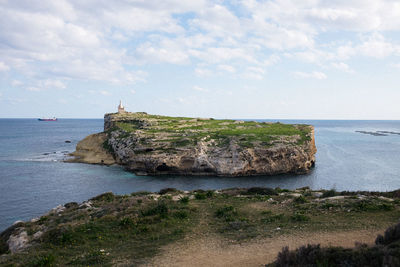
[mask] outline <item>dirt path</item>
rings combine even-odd
[[[263,266],[267,263],[274,261],[278,253],[282,247],[287,246],[292,249],[308,243],[316,244],[320,243],[323,246],[334,246],[353,247],[356,242],[372,244],[376,238],[377,234],[382,233],[385,229],[373,231],[362,230],[347,232],[337,232],[304,234],[281,236],[277,238],[268,238],[241,244],[230,244],[222,239],[215,237],[189,238],[185,239],[180,242],[169,245],[162,250],[164,251],[145,266],[188,266],[192,267],[199,266],[203,267],[214,266]]]

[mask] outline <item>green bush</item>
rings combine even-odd
[[[307,216],[302,214],[296,213],[290,217],[293,222],[303,222],[308,221],[311,219]]]
[[[52,254],[48,254],[46,255],[36,256],[29,264],[28,266],[37,267],[43,267],[54,266],[55,260],[56,259],[54,255]]]
[[[175,218],[183,220],[183,219],[187,219],[189,216],[188,212],[183,210],[179,210],[181,211],[177,211],[173,213],[173,217],[175,217]]]
[[[248,191],[243,194],[250,195],[277,195],[277,192],[272,188],[257,187],[253,187],[246,190]]]
[[[375,241],[375,244],[380,245],[387,245],[396,241],[399,241],[400,239],[400,223],[396,225],[388,228],[387,228],[383,236],[382,235],[378,235]]]
[[[149,209],[143,210],[141,212],[142,216],[148,216],[159,215],[162,217],[168,216],[167,215],[169,210],[167,205],[163,202],[160,202],[156,205],[148,208]]]
[[[233,221],[234,221],[238,214],[236,210],[233,206],[228,205],[224,205],[226,206],[217,209],[214,215],[218,218],[223,219],[228,222]]]
[[[302,195],[294,199],[294,203],[301,204],[303,204],[307,202],[307,199]]]
[[[319,244],[302,246],[293,251],[289,251],[288,247],[284,247],[280,253],[279,253],[276,261],[265,266],[285,267],[288,266],[369,266],[400,266],[400,224],[391,227],[386,230],[384,236],[380,235],[377,237],[375,246],[370,246],[359,244],[353,248],[331,247],[321,248]]]
[[[114,200],[115,199],[115,195],[111,192],[107,192],[105,193],[104,193],[90,199],[90,200],[95,201],[103,201],[110,202]]]
[[[207,194],[203,192],[196,192],[195,195],[195,199],[199,200],[203,200],[207,198]]]
[[[274,222],[283,221],[285,219],[286,219],[284,214],[280,213],[282,214],[271,215],[265,218],[263,218],[262,217],[261,222],[266,223],[270,223]]]
[[[322,198],[333,197],[337,195],[337,193],[335,189],[331,189],[331,190],[323,192],[322,197]]]
[[[207,198],[210,198],[214,196],[214,191],[212,190],[207,190],[206,193]]]
[[[394,209],[394,207],[392,204],[388,203],[377,203],[373,201],[369,200],[362,200],[360,201],[355,203],[353,206],[356,210],[361,211],[389,211]]]
[[[108,262],[107,256],[104,254],[106,253],[99,250],[94,250],[96,251],[92,251],[86,254],[82,257],[79,257],[72,261],[71,264],[74,265],[89,266],[98,265],[100,266]]]
[[[173,193],[179,191],[175,188],[163,188],[165,189],[161,189],[159,192],[160,195],[163,195],[169,193]]]
[[[183,196],[185,197],[181,197],[179,200],[180,203],[187,204],[189,203],[189,197],[187,196]]]
[[[135,192],[131,193],[131,196],[145,196],[151,194],[151,192],[145,191],[137,191],[139,192]]]
[[[135,223],[132,218],[128,217],[124,217],[126,218],[121,219],[119,223],[119,226],[127,228],[131,227],[135,225]]]
[[[71,244],[75,242],[77,242],[78,236],[76,236],[70,227],[62,227],[58,228],[55,228],[48,231],[43,235],[43,240],[49,243],[57,245],[64,245]]]

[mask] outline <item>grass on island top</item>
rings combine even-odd
[[[397,222],[400,209],[399,192],[379,193],[361,193],[326,191],[322,191],[323,195],[319,197],[312,191],[306,188],[293,191],[265,188],[252,188],[248,189],[230,189],[219,191],[207,191],[199,190],[185,193],[174,189],[161,190],[158,194],[143,192],[117,196],[111,193],[106,193],[93,198],[89,206],[81,206],[76,203],[68,203],[64,212],[52,212],[41,217],[38,222],[26,222],[13,227],[24,227],[30,238],[40,230],[45,233],[23,252],[14,254],[6,254],[0,258],[0,266],[48,266],[55,265],[92,266],[135,265],[149,262],[165,245],[181,240],[188,235],[193,238],[204,236],[218,236],[230,243],[245,243],[258,238],[278,238],[282,235],[294,234],[307,235],[307,233],[383,229]],[[4,238],[0,245],[1,253],[7,252]],[[395,198],[390,199],[381,196]]]
[[[207,142],[213,140],[219,147],[229,143],[233,139],[241,146],[245,147],[264,146],[272,146],[275,142],[280,142],[284,139],[296,145],[300,145],[311,139],[310,131],[311,127],[307,125],[297,125],[277,123],[248,121],[226,120],[207,119],[197,118],[173,117],[166,116],[152,115],[145,113],[127,113],[123,114],[112,114],[113,117],[118,120],[115,125],[119,129],[125,132],[121,136],[121,138],[128,137],[130,134],[140,130],[141,134],[153,139],[162,136],[161,142],[173,143],[174,147],[194,145],[201,140]]]

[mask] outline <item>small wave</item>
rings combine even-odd
[[[67,159],[72,151],[68,151],[64,150],[63,151],[45,152],[39,155],[34,155],[30,157],[24,158],[14,159],[17,161],[28,161],[47,162],[52,162],[63,161]]]

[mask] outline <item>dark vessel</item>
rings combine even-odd
[[[40,118],[37,120],[42,121],[57,121],[57,118],[53,117],[54,118]]]

